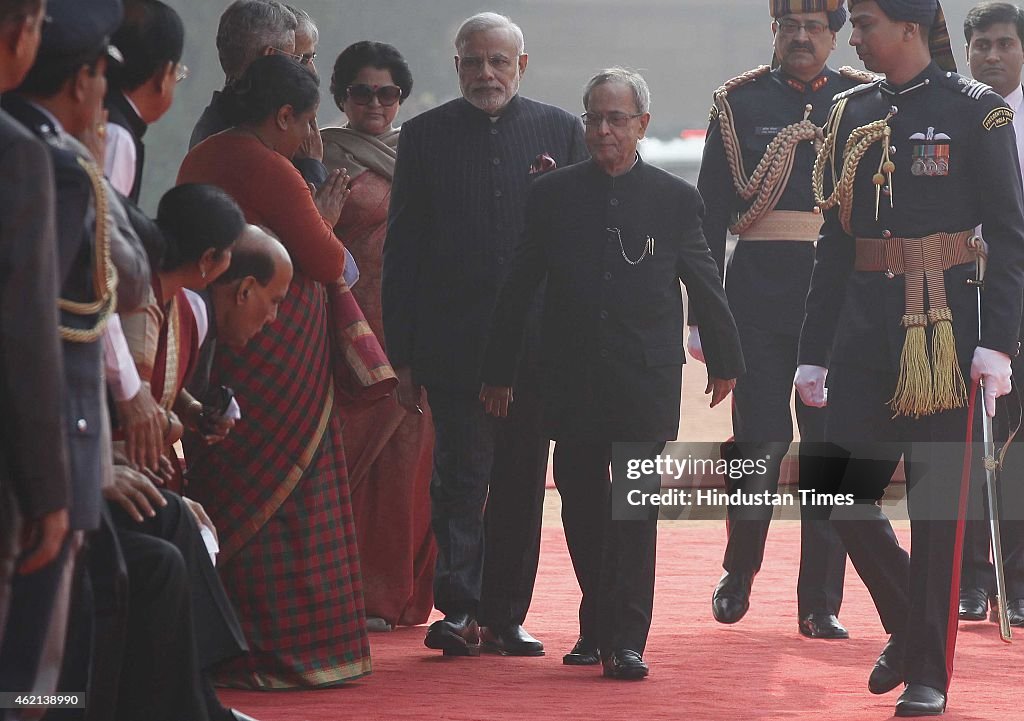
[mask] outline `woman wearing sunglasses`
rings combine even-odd
[[[347,413],[344,440],[361,563],[368,628],[374,630],[425,623],[432,608],[432,586],[435,552],[430,527],[429,483],[431,474],[433,433],[428,409],[421,415],[407,414],[392,397],[363,410]],[[344,127],[323,128],[324,162],[328,169],[346,168],[352,179],[351,192],[334,231],[344,238],[360,269],[360,280],[351,290],[377,338],[384,344],[380,293],[382,253],[400,129],[392,126],[402,102],[409,96],[413,82],[408,65],[396,48],[380,42],[360,41],[346,48],[337,58],[330,87],[337,106],[349,119]]]

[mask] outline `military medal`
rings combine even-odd
[[[935,133],[934,127],[929,127],[926,134],[916,133],[910,136],[910,141],[922,141],[912,146],[912,156],[911,173],[916,176],[925,176],[929,177],[942,176],[949,176],[949,163],[950,137],[944,133]]]

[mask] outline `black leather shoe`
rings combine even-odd
[[[712,607],[714,618],[719,622],[725,624],[732,624],[741,620],[749,608],[749,598],[753,578],[753,574],[745,573],[732,573],[726,572],[720,580],[713,594]]]
[[[902,663],[902,653],[897,648],[896,642],[890,637],[877,660],[870,674],[868,681],[868,687],[870,692],[877,695],[887,693],[897,687],[903,680]]]
[[[833,613],[812,613],[803,617],[799,623],[799,630],[801,634],[809,638],[834,639],[849,639],[849,633]]]
[[[563,665],[596,665],[601,663],[598,647],[584,636],[580,636],[571,651],[563,656]]]
[[[531,636],[522,625],[514,624],[503,627],[492,626],[483,628],[481,632],[482,650],[491,653],[497,653],[508,656],[526,656],[533,657],[545,655],[543,643]]]
[[[1024,627],[1024,597],[1009,601],[1008,608],[1008,616],[1010,625],[1014,627]]]
[[[430,625],[424,641],[426,647],[437,650],[442,650],[445,656],[478,656],[480,652],[480,636],[478,624],[474,618],[467,613],[447,614],[444,619]]]
[[[603,676],[623,680],[638,680],[646,677],[649,673],[649,668],[638,652],[628,649],[617,650],[602,658],[603,668]]]
[[[931,687],[917,683],[909,683],[895,704],[895,716],[902,717],[936,716],[944,713],[946,702],[946,694]]]
[[[959,601],[959,611],[958,615],[960,620],[975,621],[985,621],[988,615],[988,609],[990,600],[988,591],[983,588],[974,588],[961,589]]]

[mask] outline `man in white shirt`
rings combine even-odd
[[[990,86],[1002,96],[1014,113],[1013,121],[1019,157],[1024,164],[1024,91],[1021,84],[1021,72],[1024,65],[1024,9],[1010,3],[985,2],[970,10],[964,21],[967,55],[973,78]],[[1020,475],[1024,465],[1024,453],[1021,448],[1013,448],[1006,454],[1002,488],[1001,531],[1007,584],[1008,608],[1011,626],[1024,627],[1024,494],[1021,490]],[[963,566],[960,587],[959,616],[961,620],[985,620],[991,598],[994,606],[994,570],[989,558],[990,546],[982,483],[976,482],[973,488],[964,542]],[[1018,414],[1013,408],[1001,408],[996,418],[998,438],[1004,439],[1017,423]],[[1015,379],[1024,378],[1024,360],[1018,355],[1011,363]],[[999,403],[1017,406],[1018,396],[1013,392]]]

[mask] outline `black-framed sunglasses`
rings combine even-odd
[[[346,92],[348,98],[358,105],[366,105],[370,104],[375,96],[382,106],[392,106],[400,100],[402,95],[402,91],[400,87],[393,85],[387,85],[375,87],[365,84],[355,84],[348,86]]]

